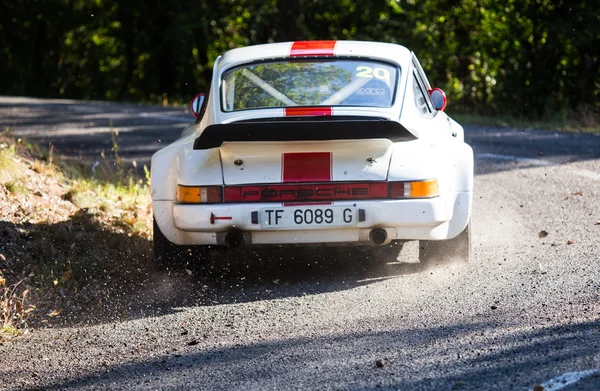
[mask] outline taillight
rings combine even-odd
[[[398,182],[389,182],[388,188],[390,198],[429,198],[439,196],[439,186],[437,180],[426,180],[424,181]]]
[[[420,181],[344,183],[337,183],[333,182],[316,184],[283,185],[285,184],[230,186],[226,186],[223,194],[223,186],[191,186],[177,185],[176,199],[178,203],[203,204],[249,202],[287,202],[300,201],[307,202],[353,200],[419,198],[430,198],[439,196],[439,186],[437,180]]]
[[[222,190],[222,186],[189,186],[177,185],[176,199],[178,203],[191,203],[195,204],[204,203],[223,203]]]

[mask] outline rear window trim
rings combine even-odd
[[[403,73],[400,65],[395,62],[359,56],[312,56],[310,57],[288,57],[274,58],[267,60],[257,60],[236,65],[222,70],[219,76],[219,107],[221,112],[226,114],[239,113],[251,111],[262,110],[284,109],[286,107],[296,107],[300,108],[305,107],[351,107],[377,109],[388,109],[394,106],[397,102],[397,94]],[[237,110],[225,111],[225,96],[223,89],[225,74],[234,70],[258,64],[275,63],[286,61],[293,62],[305,62],[346,60],[378,62],[390,66],[396,70],[396,81],[394,87],[392,103],[386,107],[370,106],[342,105],[309,105],[283,106],[260,108],[252,108]]]

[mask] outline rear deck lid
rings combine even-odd
[[[386,180],[391,156],[391,148],[394,142],[412,140],[416,137],[397,122],[378,119],[369,120],[359,119],[325,120],[321,119],[297,120],[280,120],[257,122],[243,122],[208,126],[196,140],[195,149],[219,148],[225,185],[272,183],[304,183],[378,181]]]
[[[280,142],[226,142],[220,147],[223,175],[225,185],[272,183],[303,183],[377,181],[386,180],[391,154],[392,141],[385,139],[370,139],[366,140],[329,140],[320,142],[308,141]]]

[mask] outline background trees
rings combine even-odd
[[[37,96],[162,102],[185,101],[199,91],[207,89],[212,65],[218,55],[229,48],[260,43],[304,39],[349,39],[386,41],[404,44],[416,52],[433,83],[445,89],[455,109],[480,113],[523,115],[543,117],[551,113],[582,110],[588,112],[598,111],[600,95],[600,14],[595,1],[589,0],[326,0],[153,0],[2,0],[0,19],[0,93]]]

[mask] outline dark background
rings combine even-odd
[[[207,90],[213,62],[218,55],[231,48],[260,43],[306,39],[345,39],[385,41],[403,44],[417,53],[432,83],[445,89],[454,110],[470,113],[504,115],[550,119],[559,116],[598,115],[600,93],[600,16],[598,0],[567,1],[541,0],[379,0],[251,0],[229,1],[207,0],[129,0],[0,0],[0,94],[146,102],[167,104],[186,102],[197,92]]]

